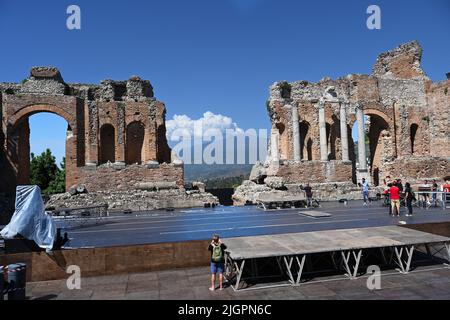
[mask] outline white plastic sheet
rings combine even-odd
[[[43,200],[41,196],[41,189],[37,186],[18,186],[16,190],[16,200],[15,211],[10,222],[0,233],[3,238],[8,239],[12,239],[18,235],[20,235],[30,240],[34,240],[39,247],[49,250],[51,250],[56,236],[56,227],[52,217],[45,212],[45,208]]]

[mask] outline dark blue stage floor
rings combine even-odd
[[[345,206],[341,203],[335,202],[322,203],[322,207],[313,210],[331,213],[330,217],[315,218],[302,215],[298,213],[307,209],[297,209],[270,211],[264,211],[253,206],[239,207],[219,207],[212,209],[197,209],[177,210],[173,212],[159,211],[110,217],[99,220],[92,218],[92,222],[100,224],[67,230],[71,240],[67,247],[77,248],[84,247],[98,247],[198,240],[208,239],[215,233],[219,233],[222,238],[312,231],[394,225],[398,225],[401,220],[409,224],[450,221],[450,209],[442,210],[442,208],[431,208],[427,210],[414,208],[416,214],[412,217],[405,217],[405,208],[403,208],[401,219],[388,216],[388,207],[383,207],[381,201],[373,203],[364,208],[361,201],[354,201]],[[62,226],[62,222],[58,222],[58,226]]]

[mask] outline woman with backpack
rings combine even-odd
[[[223,277],[225,257],[225,253],[226,245],[221,242],[218,234],[214,235],[211,243],[208,248],[211,253],[211,287],[209,288],[210,292],[215,290],[215,286],[216,274],[219,273],[219,290],[223,290]]]
[[[413,215],[412,202],[414,199],[415,201],[415,195],[413,191],[409,182],[408,181],[405,185],[405,196],[406,204],[408,211],[409,212],[405,215],[409,217]]]

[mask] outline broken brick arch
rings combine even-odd
[[[145,136],[145,128],[144,124],[140,121],[133,121],[127,125],[126,134],[126,143],[125,147],[126,151],[126,164],[141,164],[145,156],[144,144]]]
[[[424,136],[423,127],[418,124],[418,123],[415,122],[410,125],[409,131],[410,139],[410,149],[411,155],[423,154],[427,152],[426,151],[424,147],[424,142],[425,138]]]
[[[31,116],[38,113],[46,112],[55,114],[65,119],[71,128],[76,127],[75,122],[72,116],[68,112],[61,108],[57,106],[48,104],[32,104],[34,105],[29,105],[21,108],[8,119],[8,123],[14,130],[17,126],[22,120]]]
[[[13,194],[17,185],[29,183],[29,116],[41,112],[47,112],[55,114],[66,120],[68,124],[66,144],[66,189],[83,184],[89,192],[127,190],[136,188],[136,182],[175,182],[177,186],[183,186],[183,163],[172,162],[171,152],[166,139],[165,121],[166,109],[164,103],[156,99],[150,81],[134,76],[125,81],[105,80],[98,84],[66,83],[56,67],[33,67],[26,81],[19,83],[0,83],[0,107],[2,114],[0,125],[0,166],[6,170],[0,177],[0,191]],[[50,123],[45,130],[53,130]]]
[[[116,136],[116,131],[113,125],[109,123],[101,125],[100,131],[99,152],[99,164],[115,163],[116,159],[115,155],[116,151],[116,142],[115,144]]]
[[[387,111],[369,107],[370,108],[363,108],[364,116],[370,116],[370,127],[365,129],[368,130],[367,136],[369,141],[369,149],[370,155],[369,159],[370,163],[370,174],[374,185],[379,185],[382,180],[380,168],[382,167],[382,156],[383,148],[385,147],[382,138],[382,132],[386,131],[390,133],[390,136],[394,136],[393,130],[394,126],[392,117],[388,115]],[[351,136],[352,128],[357,124],[356,119],[351,119],[348,129],[350,133],[349,141],[351,141],[350,149],[354,152],[353,146],[354,142]],[[350,157],[353,162],[356,162],[356,155],[351,153]],[[395,141],[393,141],[394,145]]]
[[[56,105],[48,104],[41,104],[32,104],[19,107],[16,112],[7,118],[6,135],[6,154],[14,170],[17,184],[30,184],[30,137],[29,118],[33,115],[40,113],[51,113],[61,117],[68,123],[65,149],[66,163],[66,175],[68,175],[68,180],[70,181],[73,168],[77,166],[78,160],[77,153],[78,155],[77,137],[77,125],[76,120],[72,115],[62,108]],[[52,130],[50,126],[47,130]]]

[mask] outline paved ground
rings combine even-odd
[[[390,218],[387,207],[381,206],[381,201],[373,202],[369,207],[363,207],[361,201],[354,201],[345,206],[341,203],[335,202],[323,203],[321,208],[316,210],[331,213],[330,217],[313,218],[299,214],[300,209],[290,210],[263,211],[253,206],[239,207],[220,207],[213,209],[202,209],[180,210],[169,213],[164,211],[143,213],[136,215],[119,216],[107,218],[89,220],[100,224],[68,230],[71,241],[68,247],[96,247],[153,243],[209,239],[213,233],[220,233],[223,238],[272,234],[339,229],[396,225],[402,220],[408,223],[415,223],[445,221],[450,221],[450,209],[433,208],[426,210],[415,208],[415,217]],[[68,226],[75,226],[78,222],[71,222]]]
[[[31,299],[39,299],[43,300],[58,299],[66,300],[71,299],[95,299],[108,300],[112,299],[185,300],[208,300],[212,299],[227,300],[273,300],[296,299],[360,299],[364,300],[381,299],[411,299],[415,300],[434,299],[450,299],[450,270],[441,265],[419,267],[407,275],[400,274],[394,270],[383,271],[381,278],[381,289],[372,291],[367,288],[367,276],[354,280],[350,280],[341,275],[330,277],[320,277],[303,284],[299,287],[283,287],[235,292],[229,287],[221,291],[209,292],[208,287],[209,281],[208,268],[185,269],[150,273],[83,278],[81,282],[81,290],[68,290],[64,280],[33,283],[27,284],[27,296]]]

